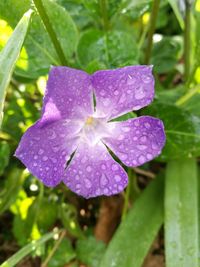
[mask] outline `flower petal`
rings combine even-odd
[[[121,68],[114,70],[106,70],[98,71],[92,75],[92,83],[94,88],[96,99],[96,108],[100,116],[109,115],[108,118],[112,119],[129,112],[132,110],[137,110],[143,107],[148,105],[152,100],[154,96],[154,78],[152,74],[152,66],[131,66],[127,67]]]
[[[163,147],[165,143],[165,138],[164,127],[162,121],[158,119],[148,116],[142,116],[137,118],[128,120],[123,122],[110,122],[112,129],[113,129],[112,134],[110,137],[103,138],[103,142],[109,147],[124,164],[128,166],[138,166],[143,164],[151,160],[160,154]]]
[[[31,173],[37,177],[47,186],[53,187],[60,183],[62,179],[64,171],[66,166],[66,162],[77,147],[77,139],[76,134],[79,130],[80,126],[69,121],[61,120],[58,122],[51,123],[42,127],[41,121],[37,121],[34,125],[29,128],[23,136],[15,153],[15,156],[21,160]]]
[[[105,146],[101,142],[95,146],[89,146],[85,143],[82,143],[76,152],[74,157],[66,170],[65,176],[63,181],[71,190],[80,195],[87,198],[95,197],[101,195],[107,195],[107,196],[119,193],[126,187],[128,179],[127,175],[123,168],[114,160],[108,152]]]
[[[93,108],[93,98],[92,91],[91,80],[90,76],[86,73],[82,71],[62,66],[63,67],[53,67],[50,71],[45,94],[43,108],[42,117],[49,121],[53,121],[62,117],[67,118],[79,118],[83,119],[92,114]]]

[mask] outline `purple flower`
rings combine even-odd
[[[46,186],[53,187],[62,181],[74,192],[87,198],[103,195],[111,195],[119,193],[126,187],[128,179],[127,174],[120,164],[116,162],[108,152],[108,148],[127,166],[131,167],[138,166],[152,159],[160,154],[165,142],[165,135],[162,120],[148,116],[143,116],[121,122],[112,122],[113,119],[133,110],[138,110],[150,103],[154,96],[154,80],[151,66],[130,66],[114,70],[107,70],[97,71],[93,75],[89,75],[82,71],[65,67],[53,67],[50,72],[41,117],[37,122],[26,131],[21,140],[15,155],[24,163],[31,173],[39,178]],[[71,159],[70,164],[66,163]]]

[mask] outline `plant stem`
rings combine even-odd
[[[188,91],[186,94],[182,96],[176,101],[176,105],[179,106],[183,105],[185,103],[192,97],[197,93],[200,93],[200,85],[198,85]]]
[[[191,2],[190,4],[188,0],[185,0],[186,9],[185,14],[185,20],[184,37],[184,76],[185,82],[187,82],[190,76],[190,35],[191,17]]]
[[[128,210],[129,199],[130,193],[130,182],[133,182],[131,181],[132,175],[132,169],[130,168],[129,167],[128,172],[129,182],[126,189],[124,203],[122,214],[122,222],[125,218]]]
[[[56,51],[62,65],[67,65],[67,61],[65,57],[64,53],[60,44],[58,40],[55,32],[51,24],[48,16],[45,10],[44,6],[42,2],[42,0],[33,0],[34,3],[41,18],[48,33],[50,37]]]
[[[150,18],[150,22],[148,36],[147,45],[146,49],[145,60],[144,59],[145,64],[149,64],[152,49],[153,35],[155,31],[156,23],[158,12],[159,10],[160,0],[154,0],[153,4]]]
[[[59,238],[55,244],[51,251],[42,265],[42,267],[47,267],[47,265],[50,260],[55,253],[59,246],[66,234],[66,230],[63,230],[61,233]]]
[[[104,31],[107,32],[109,29],[109,22],[107,10],[107,0],[99,0],[99,3],[101,11],[102,18]]]

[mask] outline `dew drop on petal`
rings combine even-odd
[[[49,160],[48,159],[48,157],[47,156],[43,156],[42,160],[45,161]]]
[[[119,91],[117,90],[115,90],[114,93],[115,96],[119,95]]]
[[[37,165],[36,161],[35,163],[34,161],[33,166],[36,167]]]
[[[105,174],[102,174],[101,178],[100,179],[100,185],[103,187],[108,184],[108,179]]]
[[[39,149],[38,154],[41,155],[45,152],[44,151],[43,149]]]
[[[120,192],[123,191],[123,187],[120,185],[118,185],[118,189]]]
[[[34,157],[35,160],[39,158],[38,157],[36,154]]]
[[[118,169],[118,165],[117,164],[113,164],[112,167],[111,167],[113,171],[119,170]]]
[[[145,124],[144,122],[145,127],[148,129],[151,127],[150,123],[146,122]]]
[[[139,156],[138,160],[140,164],[143,164],[145,162],[146,158],[142,155],[140,156]]]
[[[145,145],[140,144],[136,146],[138,147],[137,148],[140,150],[144,150],[148,147]]]
[[[122,130],[124,132],[129,132],[130,130],[130,128],[128,127],[123,127]]]
[[[143,99],[145,96],[146,95],[145,92],[141,86],[137,91],[136,89],[135,95],[135,99],[138,100]]]
[[[119,175],[115,175],[114,178],[116,182],[120,182],[121,181],[121,177]]]
[[[148,154],[146,156],[148,160],[151,160],[153,157],[154,156],[150,153],[146,153]]]
[[[92,184],[90,180],[89,179],[85,179],[84,181],[85,183],[85,187],[89,189],[90,188],[92,187]]]
[[[147,136],[143,135],[145,136],[141,136],[139,140],[141,140],[139,141],[143,143],[147,141]]]
[[[104,164],[102,164],[101,167],[102,170],[105,170],[106,169],[106,165]]]
[[[92,169],[90,165],[89,164],[86,168],[87,172],[91,172]]]
[[[124,139],[124,135],[122,133],[120,136],[119,134],[118,140],[120,141]]]
[[[81,179],[80,178],[78,174],[75,176],[76,181],[77,180]]]
[[[157,150],[159,147],[157,143],[155,142],[153,142],[152,145],[152,149]]]

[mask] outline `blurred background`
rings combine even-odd
[[[37,6],[38,1],[0,0],[0,51],[4,48],[10,36],[25,12],[31,8],[34,10],[22,49],[10,80],[4,105],[4,115],[0,135],[0,263],[15,255],[12,259],[2,266],[12,266],[27,267],[31,266],[68,267],[124,267],[199,267],[199,241],[198,178],[200,147],[200,1],[182,0],[41,0],[47,16],[63,52],[62,58],[56,50],[43,22],[43,18]],[[167,143],[161,155],[154,160],[137,168],[126,169],[129,175],[129,185],[123,193],[110,197],[99,197],[87,200],[74,194],[63,183],[53,189],[47,188],[22,165],[13,155],[23,133],[39,118],[50,65],[65,65],[84,70],[89,73],[102,69],[109,69],[138,64],[152,64],[156,85],[155,100],[150,106],[139,111],[136,115],[151,115],[164,120],[167,138]],[[18,38],[16,35],[12,45],[16,48]],[[0,70],[7,66],[1,63]]]

